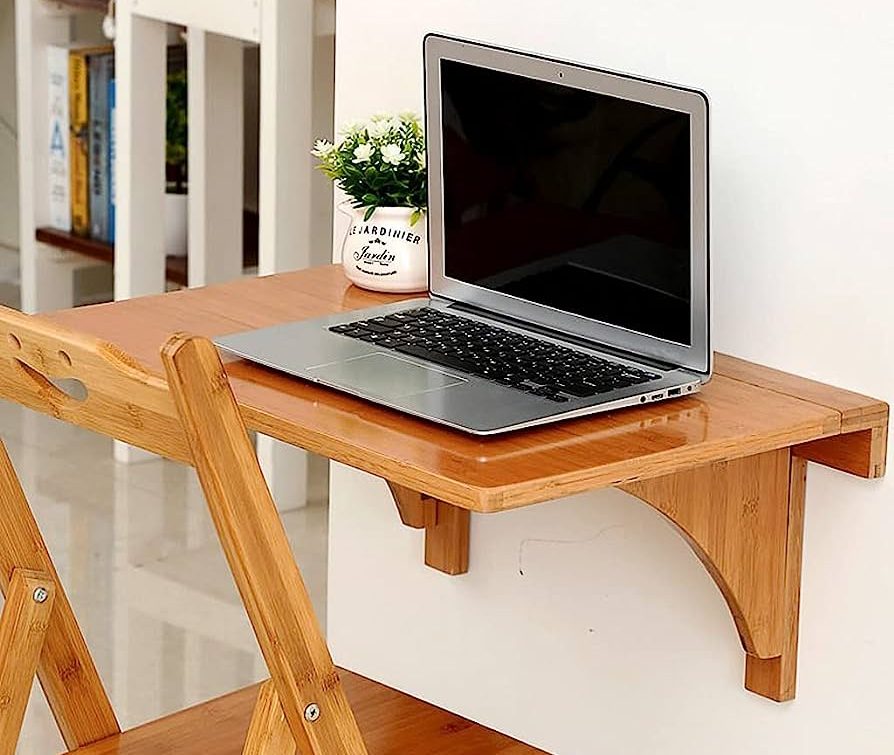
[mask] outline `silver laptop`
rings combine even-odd
[[[249,360],[419,417],[477,435],[493,434],[693,394],[711,375],[708,243],[708,105],[700,91],[432,34],[424,42],[429,206],[430,294],[425,298],[217,338],[217,346]]]

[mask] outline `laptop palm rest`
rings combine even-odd
[[[381,353],[374,353],[339,362],[309,368],[305,371],[313,379],[329,386],[347,388],[384,399],[391,399],[439,390],[467,382],[465,379],[449,375],[437,369],[424,367],[399,357]]]

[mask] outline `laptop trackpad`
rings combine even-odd
[[[382,353],[375,353],[336,363],[307,368],[306,372],[323,382],[332,386],[347,388],[366,395],[390,399],[438,390],[466,382],[463,378],[455,377],[434,368],[427,368],[396,356]]]

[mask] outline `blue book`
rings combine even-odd
[[[114,59],[113,53],[104,53],[88,56],[89,119],[89,179],[91,237],[97,240],[109,242],[109,146],[110,130],[108,93]]]
[[[116,158],[116,80],[113,76],[108,83],[109,132],[108,147],[108,184],[109,188],[108,197],[108,241],[114,244],[116,236],[115,220],[116,216],[116,184],[115,180]]]

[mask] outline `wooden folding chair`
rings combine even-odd
[[[207,339],[174,335],[161,350],[168,381],[150,373],[113,346],[0,307],[0,397],[196,466],[222,546],[272,678],[268,681],[122,733],[45,544],[4,446],[0,442],[0,586],[6,598],[0,622],[0,755],[14,753],[34,675],[38,676],[69,752],[85,755],[155,755],[163,752],[184,755],[442,755],[530,755],[541,752],[377,683],[335,669],[217,352]],[[82,382],[82,391],[66,391],[66,379]]]

